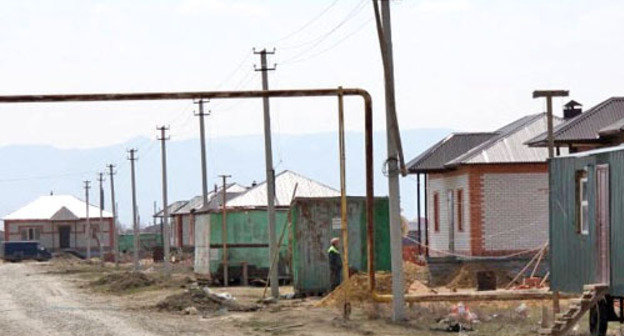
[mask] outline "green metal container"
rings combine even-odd
[[[154,233],[141,233],[139,237],[140,244],[141,250],[145,251],[149,251],[156,246],[160,246],[162,243],[162,235]],[[134,234],[122,234],[118,236],[119,242],[119,249],[121,252],[125,251],[130,252],[134,250]]]
[[[327,252],[332,237],[341,237],[340,224],[340,196],[329,198],[297,198],[291,210],[293,233],[291,237],[293,282],[296,294],[317,295],[325,292],[330,288],[329,277],[329,264]],[[367,237],[365,197],[347,197],[347,212],[349,247],[349,266],[352,271],[367,272]],[[379,271],[389,271],[391,267],[390,262],[389,222],[388,198],[376,198],[374,202],[374,214],[375,268]],[[343,249],[341,244],[341,254]]]
[[[608,165],[609,182],[608,187],[609,202],[608,207],[609,242],[610,294],[616,296],[624,296],[624,236],[624,148],[617,148],[587,152],[552,159],[549,166],[550,204],[550,253],[551,289],[568,292],[581,292],[583,285],[598,282],[598,239],[596,227],[597,219],[597,194],[598,190],[597,169],[598,165]],[[588,234],[579,232],[577,190],[577,174],[581,171],[587,171]]]
[[[255,210],[228,210],[226,217],[227,223],[228,264],[230,269],[229,275],[232,280],[236,280],[240,277],[242,264],[246,262],[249,268],[249,278],[259,277],[264,278],[268,271],[269,265],[269,258],[268,219],[266,210],[262,209]],[[222,271],[222,258],[223,254],[222,243],[222,212],[198,214],[198,222],[205,220],[205,216],[209,216],[210,226],[210,273],[218,276]],[[285,237],[280,248],[279,268],[281,276],[288,276],[288,232],[285,232]],[[287,226],[287,209],[276,209],[276,230],[278,237]]]

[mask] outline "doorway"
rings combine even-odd
[[[69,226],[59,226],[59,246],[61,249],[70,248],[70,241],[71,227]]]
[[[447,191],[447,215],[449,227],[449,242],[448,246],[451,253],[455,252],[455,220],[454,211],[455,207],[454,196],[454,191],[451,189]]]
[[[597,253],[596,272],[596,281],[599,283],[610,284],[610,209],[609,166],[605,164],[596,166],[596,212],[595,216],[596,220],[596,249]]]

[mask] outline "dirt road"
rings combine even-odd
[[[130,311],[121,307],[120,298],[89,295],[78,290],[62,275],[46,274],[45,269],[40,264],[28,263],[0,263],[0,329],[2,335],[23,336],[31,335],[46,336],[90,335],[95,336],[125,336],[196,335],[207,331],[201,324],[192,328],[185,327],[178,317],[151,312]],[[220,335],[219,330],[211,328],[211,335]]]

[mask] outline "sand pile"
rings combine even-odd
[[[120,273],[112,273],[105,275],[91,284],[94,286],[107,286],[111,292],[121,292],[133,289],[147,287],[157,282],[144,273],[142,272],[122,272]]]
[[[343,304],[346,292],[348,293],[349,301],[353,304],[370,301],[371,297],[368,284],[368,274],[355,274],[350,277],[349,280],[345,281],[332,292],[318,302],[316,306],[327,307],[337,307]],[[410,262],[404,262],[403,268],[404,270],[405,292],[411,291],[412,287],[414,291],[430,293],[428,288],[420,279],[426,278],[426,267],[416,265]],[[390,294],[392,290],[392,275],[388,272],[377,272],[375,277],[376,281],[376,292],[380,294]]]

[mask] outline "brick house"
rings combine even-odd
[[[71,195],[50,195],[41,197],[4,217],[4,241],[37,240],[50,251],[58,251],[64,249],[71,249],[85,252],[87,239],[86,232],[86,202]],[[91,240],[92,253],[98,253],[97,242],[99,240],[105,251],[109,251],[115,238],[113,226],[113,217],[111,213],[104,210],[101,224],[99,218],[100,208],[89,204],[89,211],[90,223],[93,233]]]
[[[429,246],[429,256],[442,257],[450,254],[464,256],[498,256],[539,247],[548,241],[548,192],[547,149],[527,147],[524,142],[546,131],[546,115],[542,113],[521,118],[493,132],[477,133],[454,133],[439,142],[408,163],[408,169],[411,174],[423,174],[425,182],[425,215],[428,224],[425,229],[425,240]],[[554,125],[560,124],[561,120],[557,118]]]

